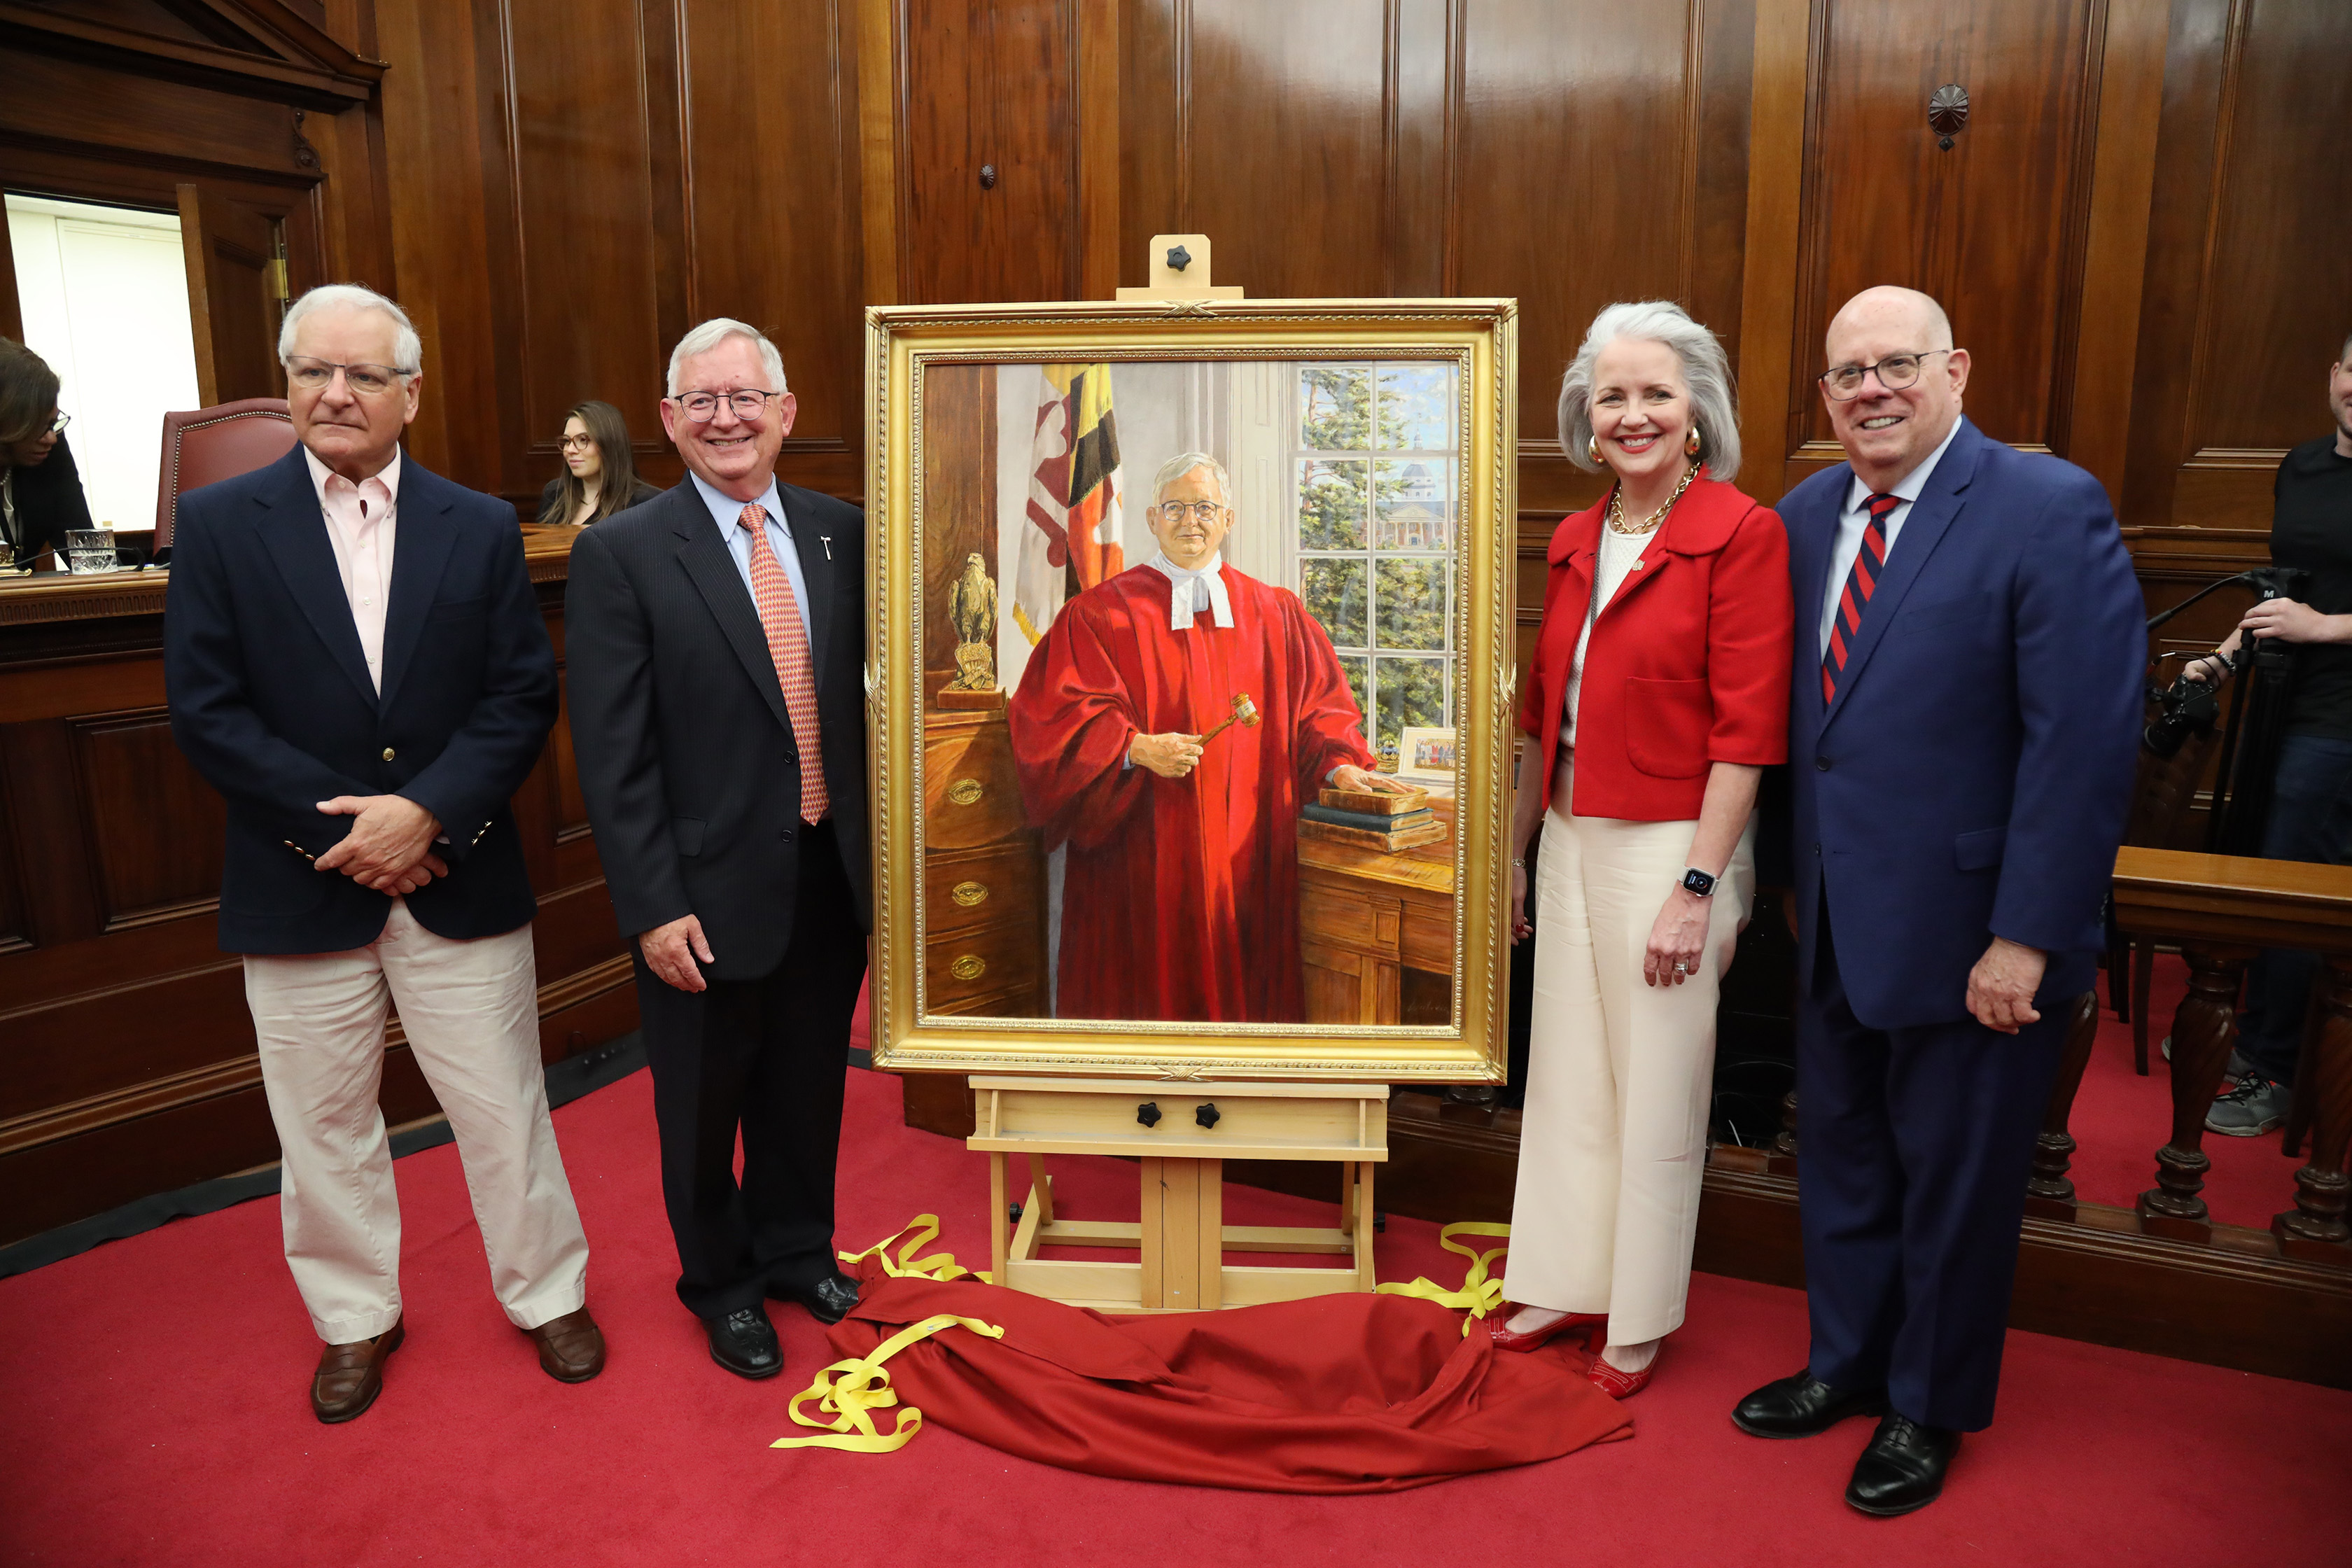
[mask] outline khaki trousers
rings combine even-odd
[[[1535,889],[1538,931],[1527,1098],[1523,1116],[1506,1294],[1515,1303],[1609,1317],[1609,1342],[1630,1345],[1662,1337],[1683,1323],[1708,1123],[1718,988],[1753,899],[1753,818],[1715,891],[1706,958],[1685,984],[1664,988],[1644,984],[1642,964],[1654,921],[1686,866],[1696,822],[1643,822],[1578,817],[1570,813],[1571,767],[1562,759],[1543,834]]]
[[[411,1049],[452,1125],[498,1299],[516,1326],[531,1329],[583,1305],[588,1248],[553,1135],[540,1059],[531,928],[471,942],[430,933],[396,898],[382,936],[363,949],[308,955],[247,955],[243,964],[267,1096],[282,1150],[282,1215],[286,1257],[319,1336],[330,1343],[348,1343],[384,1332],[402,1314],[398,1281],[400,1217],[384,1122],[378,1103],[388,1008],[396,1005]]]

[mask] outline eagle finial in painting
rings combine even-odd
[[[965,569],[950,591],[949,610],[959,642],[954,654],[959,673],[946,689],[988,691],[996,689],[993,646],[997,625],[998,585],[985,573],[983,557],[976,552],[969,554]]]

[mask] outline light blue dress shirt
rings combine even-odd
[[[722,494],[692,471],[688,477],[710,511],[756,608],[757,595],[751,581],[751,537],[739,521],[745,503]],[[772,478],[758,503],[765,511],[769,543],[786,572],[805,637],[809,624],[809,599],[801,564],[782,505],[777,487]]]
[[[1848,500],[1840,514],[1830,558],[1830,569],[1820,625],[1818,656],[1826,658],[1839,610],[1839,598],[1861,546],[1867,521],[1867,502],[1873,492],[1858,475],[1850,479]],[[1957,435],[1961,422],[1957,417],[1951,429],[1937,448],[1889,491],[1899,502],[1889,512],[1883,524],[1887,560],[1893,559],[1896,538],[1910,510]]]

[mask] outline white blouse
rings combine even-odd
[[[1564,699],[1564,713],[1559,745],[1570,748],[1574,742],[1580,686],[1589,644],[1599,613],[1615,596],[1640,559],[1641,553],[1655,532],[1654,528],[1639,534],[1624,534],[1607,527],[1604,520],[1595,572],[1594,588],[1573,657]]]

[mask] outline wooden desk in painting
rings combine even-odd
[[[1430,805],[1449,830],[1442,839],[1391,854],[1306,837],[1299,840],[1300,928],[1308,1023],[1444,1025],[1451,1022],[1456,931],[1454,801],[1439,797]]]

